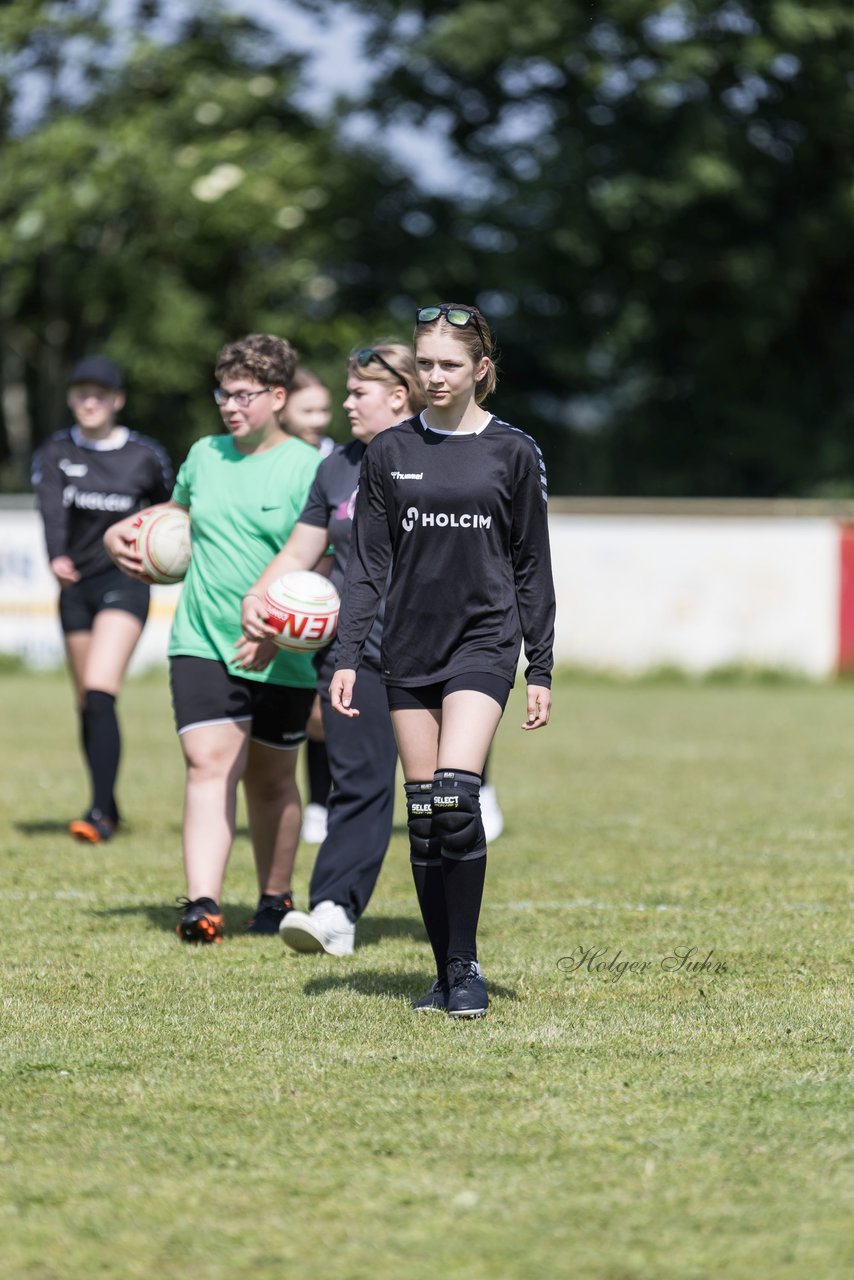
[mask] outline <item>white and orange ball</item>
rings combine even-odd
[[[268,624],[278,632],[273,641],[278,647],[296,652],[314,652],[326,646],[333,638],[336,632],[340,602],[338,592],[328,578],[312,571],[292,571],[275,581],[266,591],[264,601]]]
[[[137,550],[147,576],[159,584],[173,584],[183,581],[191,560],[191,545],[190,522],[188,512],[175,508],[166,508],[141,516],[137,522]]]

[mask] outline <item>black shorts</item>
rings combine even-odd
[[[386,689],[390,710],[411,709],[441,710],[443,698],[451,693],[463,690],[480,692],[489,696],[497,702],[504,711],[512,686],[510,681],[488,672],[469,672],[452,677],[447,680],[420,686],[410,687],[387,685]]]
[[[170,659],[170,679],[174,715],[179,734],[200,726],[228,722],[251,722],[250,737],[261,744],[283,749],[295,749],[306,737],[306,726],[315,696],[314,688],[299,688],[262,682],[233,675],[221,661],[192,656],[175,656]]]
[[[61,589],[59,597],[59,615],[63,633],[91,631],[95,616],[101,611],[115,609],[130,613],[144,625],[148,615],[150,596],[150,589],[148,585],[126,575],[118,567],[112,566]]]

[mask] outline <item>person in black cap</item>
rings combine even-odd
[[[79,707],[82,746],[91,782],[91,803],[83,817],[70,823],[69,831],[77,838],[97,845],[111,839],[120,821],[115,796],[121,742],[115,704],[122,680],[147,618],[150,589],[146,584],[131,580],[113,565],[102,543],[106,529],[124,517],[168,498],[173,482],[172,466],[161,444],[116,422],[125,402],[122,373],[113,362],[102,356],[91,356],[76,363],[69,378],[67,402],[75,423],[51,436],[33,455],[32,479],[44,525],[49,565],[60,587],[59,612],[69,667]]]

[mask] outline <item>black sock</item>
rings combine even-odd
[[[82,714],[84,748],[89,768],[92,790],[92,808],[113,821],[117,821],[118,815],[114,794],[114,789],[119,764],[121,745],[114,695],[98,690],[86,690]]]
[[[411,801],[418,800],[420,817],[410,813],[410,857],[414,882],[421,915],[434,956],[438,976],[443,982],[446,974],[448,934],[447,912],[439,842],[430,835],[432,782],[405,783],[408,809]]]
[[[479,818],[479,795],[482,777],[466,770],[438,770],[434,776],[434,787],[446,789],[450,787],[463,798],[468,797],[468,803],[474,802],[477,824],[471,835],[469,843],[460,847],[442,847],[441,865],[445,896],[448,931],[448,957],[465,961],[477,961],[477,930],[486,874],[487,851]],[[458,812],[465,813],[462,804]]]
[[[306,760],[309,788],[309,802],[327,808],[329,794],[332,783],[325,743],[307,739],[306,744]]]
[[[482,854],[474,858],[458,859],[442,855],[441,866],[446,903],[448,933],[447,954],[449,958],[477,961],[477,931],[485,881],[487,857],[485,848]]]
[[[439,978],[445,980],[448,951],[448,920],[444,881],[441,858],[412,864],[413,877],[422,918],[433,953]]]

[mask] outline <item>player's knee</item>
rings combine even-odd
[[[412,861],[436,860],[440,855],[440,844],[433,831],[432,782],[416,783],[404,783],[406,796],[407,818],[410,846],[410,857]]]
[[[486,840],[480,810],[480,779],[477,775],[453,770],[442,770],[435,773],[432,797],[434,831],[440,841],[443,852],[452,857],[460,858],[480,855],[486,848]]]

